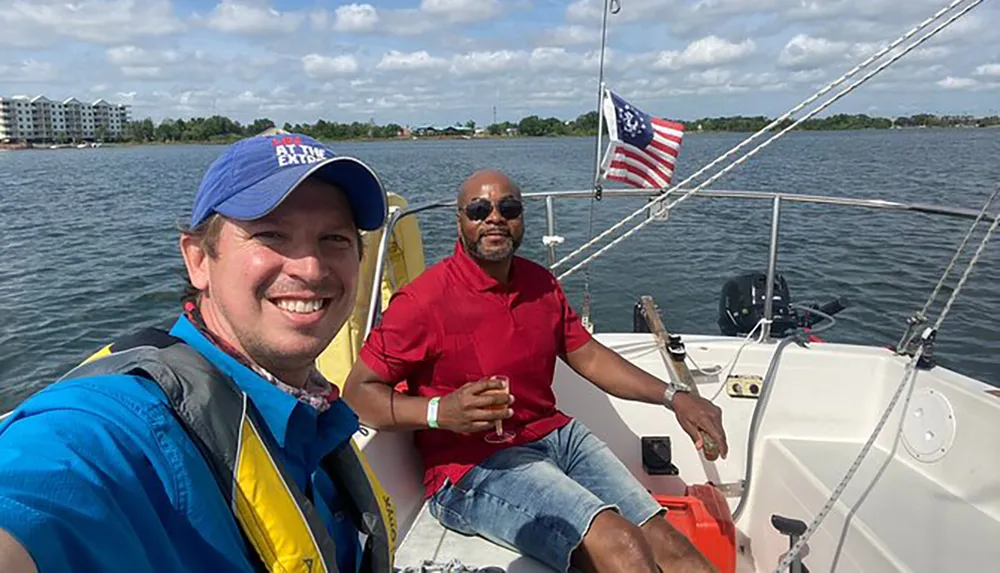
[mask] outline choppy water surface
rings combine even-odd
[[[215,146],[166,146],[0,152],[1,205],[0,223],[0,405],[4,410],[50,381],[110,339],[140,325],[167,326],[175,319],[183,269],[176,243],[176,224],[186,217],[202,172],[223,148]],[[894,344],[908,315],[922,306],[969,225],[970,220],[823,205],[788,205],[782,211],[779,269],[788,279],[793,299],[818,302],[844,294],[853,304],[823,338],[869,344]],[[716,183],[714,188],[863,197],[979,208],[1000,180],[1000,129],[801,133],[788,136]],[[633,306],[639,295],[652,294],[663,309],[668,327],[677,332],[717,333],[718,294],[726,277],[753,270],[765,270],[770,223],[770,202],[694,198],[677,207],[668,222],[652,224],[597,261],[590,270],[596,329],[631,330]],[[528,191],[586,189],[593,173],[594,142],[590,139],[521,139],[513,140],[391,142],[335,144],[336,150],[363,158],[378,170],[389,188],[416,203],[453,196],[461,180],[477,168],[494,167],[507,171]],[[940,333],[937,354],[942,364],[1000,387],[1000,360],[995,353],[1000,339],[1000,244],[988,248]],[[740,134],[691,134],[684,142],[676,182],[739,142]],[[559,250],[564,255],[587,239],[590,200],[557,200],[557,231],[568,240]],[[429,262],[449,254],[455,238],[452,212],[435,211],[420,217]],[[523,254],[543,263],[544,205],[531,202]],[[604,200],[595,205],[595,233],[642,205],[642,200]],[[565,281],[571,299],[579,308],[584,275],[581,271]]]

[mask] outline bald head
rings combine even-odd
[[[501,196],[512,195],[520,199],[522,194],[516,184],[504,173],[495,169],[484,169],[474,173],[465,180],[458,191],[457,201],[459,206],[463,206],[476,197],[488,197],[493,193],[497,193]]]
[[[520,189],[506,174],[494,169],[479,170],[469,176],[460,187],[457,199],[459,236],[467,252],[473,257],[484,263],[508,262],[520,245],[524,233],[522,197]]]

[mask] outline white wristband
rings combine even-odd
[[[430,428],[439,428],[437,419],[438,415],[438,408],[440,397],[434,397],[429,400],[427,411],[427,423]]]

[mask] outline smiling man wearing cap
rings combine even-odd
[[[338,156],[322,144],[301,134],[250,137],[231,146],[209,167],[196,196],[189,225],[178,239],[188,275],[182,313],[169,332],[146,328],[115,341],[20,406],[0,425],[0,571],[390,571],[395,533],[391,505],[351,442],[359,421],[313,364],[344,324],[354,306],[361,254],[360,231],[381,228],[387,217],[386,195],[374,171],[356,159]]]

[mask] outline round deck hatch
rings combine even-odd
[[[907,451],[916,459],[923,462],[934,462],[944,457],[953,444],[956,424],[953,410],[949,401],[941,393],[929,388],[914,390],[904,422],[902,440]]]

